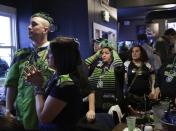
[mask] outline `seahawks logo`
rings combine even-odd
[[[168,83],[172,81],[173,79],[173,77],[169,76],[167,77],[166,78],[166,82],[168,82]]]

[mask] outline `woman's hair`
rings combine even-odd
[[[106,49],[105,48],[109,50],[111,52],[112,52],[112,48],[108,46],[104,46],[106,47],[102,47],[102,49]]]
[[[56,68],[59,72],[59,74],[66,74],[74,72],[76,70],[77,66],[81,64],[81,58],[79,50],[79,44],[75,39],[67,37],[57,37],[50,42],[50,46],[51,52],[54,58],[54,63]]]
[[[82,93],[88,92],[86,95],[87,96],[89,92],[89,91],[87,87],[88,82],[87,71],[88,71],[87,66],[84,65],[84,62],[82,62],[79,49],[79,43],[75,39],[67,37],[57,37],[50,42],[50,46],[51,52],[54,58],[54,63],[57,70],[60,75],[67,74],[69,74],[70,78],[72,78],[72,79],[76,85],[80,88]]]
[[[146,52],[142,46],[138,45],[135,45],[131,47],[129,56],[129,60],[132,61],[133,60],[132,55],[132,51],[135,47],[139,48],[141,52],[140,56],[140,60],[143,62],[147,62],[148,61],[148,57]]]

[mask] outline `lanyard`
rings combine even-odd
[[[107,71],[108,71],[108,67],[103,67],[102,70],[101,75],[100,73],[99,79],[97,83],[97,88],[103,88],[103,83],[102,79]]]
[[[46,48],[48,47],[43,47],[36,50],[34,49],[31,49],[31,54],[28,58],[28,60],[26,64],[24,65],[26,66],[35,65],[36,66],[41,70],[42,69],[46,69],[46,67],[44,63],[45,63],[46,58],[48,51]],[[42,51],[45,50],[42,56],[41,57],[37,54],[41,51]],[[37,59],[40,58],[40,59],[38,62]]]

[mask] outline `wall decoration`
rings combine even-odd
[[[112,42],[113,45],[116,50],[117,48],[117,43],[116,45],[117,38],[117,34],[116,30],[105,26],[99,24],[94,22],[93,25],[93,39],[104,38],[105,38]]]

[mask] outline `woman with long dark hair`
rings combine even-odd
[[[126,72],[125,75],[125,79],[127,87],[126,91],[127,93],[127,102],[130,109],[132,108],[136,110],[143,111],[149,110],[151,108],[149,105],[149,99],[153,99],[155,91],[154,87],[155,81],[155,75],[151,65],[148,62],[148,57],[144,49],[139,45],[135,45],[130,49],[130,53],[129,60],[124,63]]]
[[[84,74],[80,74],[79,67],[82,63],[79,50],[79,46],[78,42],[71,38],[63,37],[58,37],[51,41],[49,48],[48,59],[49,67],[55,69],[55,74],[50,83],[46,88],[47,92],[46,101],[44,98],[43,78],[41,72],[34,67],[34,69],[27,73],[27,81],[32,83],[35,87],[34,90],[35,90],[36,110],[38,118],[40,122],[40,130],[47,130],[68,131],[72,131],[76,130],[76,125],[80,117],[81,107],[81,101],[80,90],[79,88],[83,78],[84,78]],[[74,76],[80,81],[75,81],[75,79],[70,79],[73,77],[68,77],[68,75]]]

